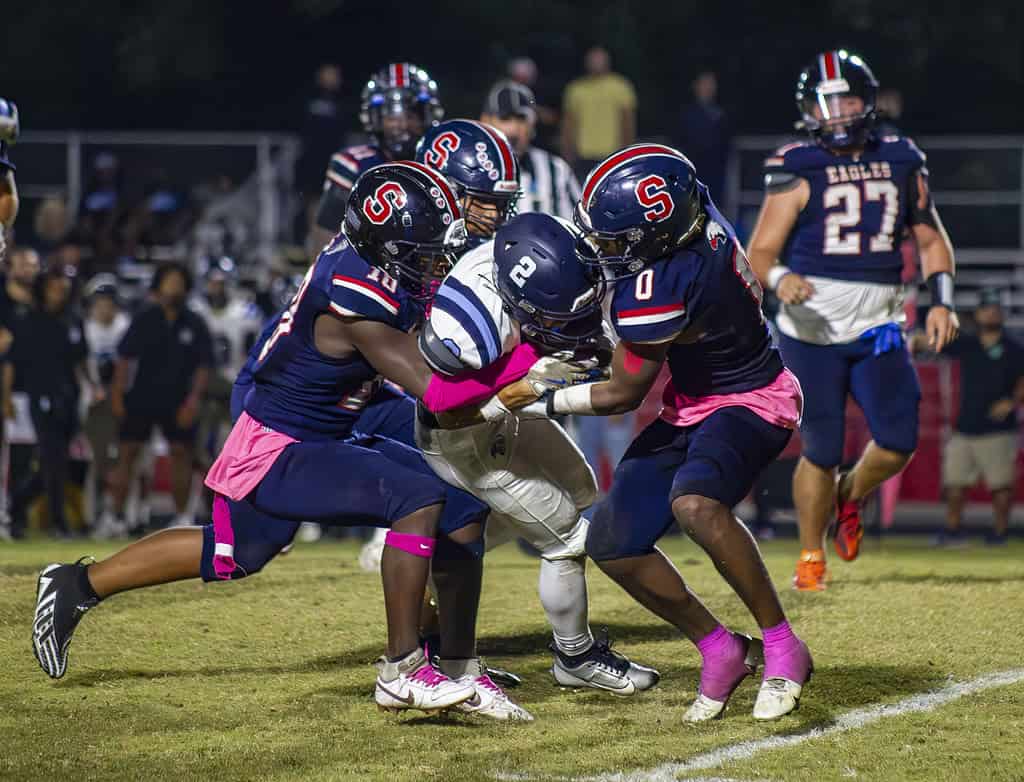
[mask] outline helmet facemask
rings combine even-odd
[[[416,143],[428,126],[428,104],[407,90],[395,89],[383,94],[375,94],[370,98],[368,112],[371,131],[380,147],[394,160],[412,159],[415,154]]]
[[[456,187],[465,221],[468,235],[475,238],[489,239],[493,238],[498,229],[516,214],[516,206],[520,192],[508,194],[485,193],[460,187]]]
[[[426,302],[432,299],[441,282],[455,264],[460,253],[464,250],[467,238],[464,219],[455,219],[448,228],[442,242],[423,243],[401,240],[391,240],[384,244],[385,255],[380,265],[392,277],[415,299]]]

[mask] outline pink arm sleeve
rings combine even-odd
[[[446,412],[469,404],[480,403],[490,398],[503,387],[524,377],[540,355],[533,346],[524,343],[519,345],[510,353],[504,355],[492,364],[479,370],[471,370],[449,378],[434,374],[429,384],[422,400],[429,410],[435,413]]]

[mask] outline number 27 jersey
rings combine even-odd
[[[903,266],[900,245],[904,230],[914,222],[914,215],[929,204],[925,156],[909,138],[889,136],[871,142],[858,155],[836,154],[813,142],[794,143],[781,148],[764,162],[765,187],[770,191],[782,189],[799,179],[805,179],[810,187],[810,195],[794,226],[783,254],[783,261],[796,273],[850,282],[899,285]]]

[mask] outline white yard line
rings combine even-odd
[[[912,696],[891,704],[877,704],[848,712],[839,716],[826,726],[814,728],[803,733],[769,737],[746,741],[712,750],[695,756],[686,761],[668,763],[652,768],[582,777],[547,777],[512,773],[496,775],[500,780],[528,782],[532,780],[556,779],[562,782],[674,782],[680,775],[716,769],[726,764],[747,759],[765,751],[795,746],[807,741],[862,728],[885,718],[930,711],[960,698],[994,688],[1012,685],[1024,681],[1024,669],[1014,669],[980,676],[965,682],[953,683],[937,690]]]

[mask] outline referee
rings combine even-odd
[[[488,93],[480,120],[504,132],[515,150],[520,164],[521,174],[520,178],[522,194],[517,207],[517,212],[541,212],[572,221],[573,210],[580,195],[580,188],[575,176],[565,160],[531,144],[535,135],[536,123],[535,99],[532,90],[521,83],[508,80],[496,83]]]

